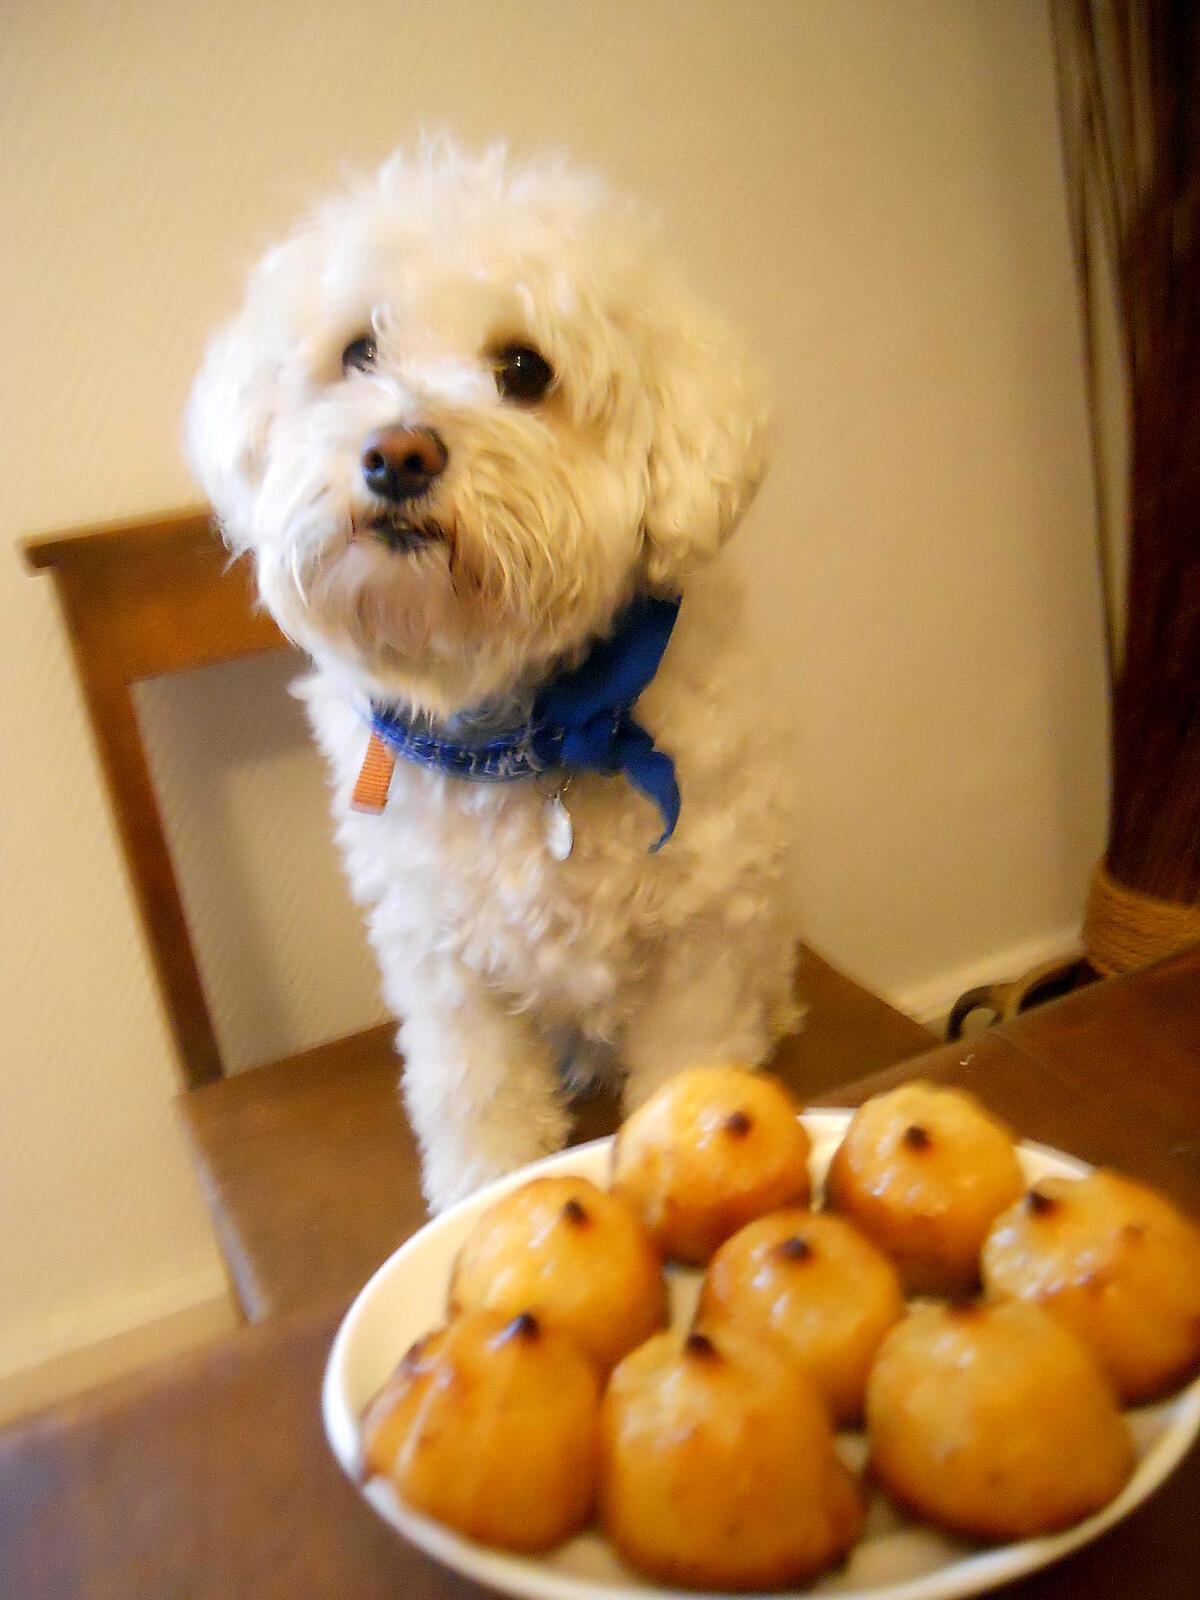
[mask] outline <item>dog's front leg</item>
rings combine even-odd
[[[620,1052],[626,1073],[622,1099],[625,1114],[632,1112],[668,1079],[687,1067],[734,1063],[756,1068],[763,1063],[776,1039],[799,1024],[800,1014],[791,997],[795,944],[787,927],[766,917],[758,926],[728,929],[717,926],[703,939],[678,939],[662,952],[657,972],[650,975],[639,1006],[625,1027]]]
[[[516,1014],[471,974],[458,973],[453,999],[448,1001],[445,984],[407,995],[398,1041],[405,1058],[402,1087],[406,1108],[423,1153],[422,1187],[431,1210],[438,1211],[504,1173],[563,1147],[570,1121],[562,1099],[555,1052],[524,1014]]]

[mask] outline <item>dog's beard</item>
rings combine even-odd
[[[558,666],[576,658],[588,637],[603,629],[613,611],[628,597],[625,588],[593,609],[582,605],[577,574],[549,605],[533,579],[528,559],[508,566],[491,546],[482,552],[460,526],[398,516],[384,528],[357,525],[326,540],[305,565],[297,585],[288,584],[301,626],[287,629],[315,655],[350,668],[374,698],[400,699],[440,722],[496,705],[525,703]]]
[[[396,507],[336,491],[340,472],[321,471],[309,448],[278,458],[258,499],[261,520],[253,530],[262,596],[286,632],[321,660],[348,668],[371,694],[402,699],[443,718],[537,685],[604,625],[629,592],[638,552],[638,504],[620,475],[618,492],[594,490],[558,452],[531,463],[492,440],[452,488]]]
[[[440,663],[455,669],[471,651],[494,636],[503,622],[496,601],[497,582],[466,561],[456,531],[433,518],[395,515],[358,519],[323,544],[309,560],[298,584],[309,624],[322,637],[374,672],[426,675]]]
[[[538,682],[561,652],[553,616],[535,602],[527,563],[508,564],[509,552],[471,533],[442,513],[436,517],[414,511],[361,513],[319,538],[311,523],[300,547],[259,569],[264,598],[287,632],[322,660],[333,659],[359,677],[371,695],[402,699],[437,718],[447,718]]]

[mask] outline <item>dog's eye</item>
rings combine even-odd
[[[501,350],[496,357],[496,379],[499,390],[505,398],[526,403],[535,402],[543,397],[553,381],[554,375],[552,368],[536,350],[523,346],[512,345]]]
[[[354,369],[366,371],[371,369],[375,364],[377,353],[376,338],[371,334],[365,334],[357,337],[348,344],[343,351],[341,359],[344,373]]]

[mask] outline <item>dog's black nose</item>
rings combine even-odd
[[[439,435],[431,429],[391,427],[379,430],[366,442],[361,459],[364,481],[372,493],[391,502],[400,503],[424,494],[446,467],[449,453]]]

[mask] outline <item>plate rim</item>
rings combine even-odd
[[[389,1278],[431,1228],[440,1228],[468,1211],[478,1210],[549,1169],[562,1169],[612,1146],[611,1135],[566,1148],[500,1177],[431,1219],[393,1251],[366,1281],[343,1316],[328,1353],[321,1385],[321,1410],[327,1441],[338,1464],[377,1516],[426,1555],[459,1574],[523,1600],[739,1600],[729,1592],[664,1588],[632,1573],[628,1582],[580,1576],[546,1564],[545,1559],[521,1556],[473,1541],[405,1505],[390,1486],[378,1479],[363,1480],[359,1421],[352,1415],[341,1381],[347,1354],[382,1280]],[[1133,1512],[1172,1474],[1200,1434],[1200,1376],[1171,1399],[1178,1411],[1164,1434],[1138,1462],[1121,1492],[1091,1517],[1059,1532],[973,1550],[936,1571],[870,1587],[836,1591],[837,1600],[964,1600],[1042,1569],[1089,1543]],[[844,1131],[856,1108],[816,1107],[797,1112],[808,1131],[829,1135]],[[1017,1140],[1018,1151],[1049,1160],[1082,1176],[1096,1169],[1074,1154],[1035,1140]],[[803,1600],[815,1592],[809,1588],[772,1593],[772,1600]]]

